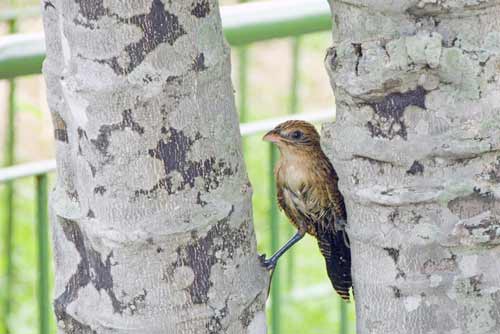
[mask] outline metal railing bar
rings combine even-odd
[[[5,298],[3,322],[5,322],[4,326],[7,334],[10,332],[8,319],[11,311],[12,290],[12,284],[14,277],[14,268],[13,255],[14,247],[13,243],[14,233],[14,199],[15,191],[13,182],[8,182],[6,186],[5,199],[6,204],[5,231],[4,240],[6,261]],[[7,127],[7,131],[5,147],[5,166],[12,166],[15,162],[15,130],[16,96],[16,83],[14,79],[10,79],[8,83],[8,90]],[[9,33],[15,33],[17,30],[17,22],[14,20],[8,20]]]
[[[295,37],[292,42],[292,59],[291,84],[290,91],[291,89],[290,102],[290,114],[297,114],[299,110],[299,87],[300,75],[299,70],[300,66],[300,47],[301,41],[300,37]]]
[[[40,7],[38,6],[32,6],[30,7],[18,8],[9,10],[5,10],[0,13],[0,22],[4,21],[8,21],[20,19],[24,18],[40,16]]]
[[[241,45],[269,39],[302,35],[304,34],[331,29],[331,16],[329,7],[327,1],[321,0],[288,0],[286,1],[277,1],[255,2],[221,7],[221,11],[222,21],[226,38],[231,45]]]
[[[38,74],[41,74],[42,64],[46,52],[44,39],[44,35],[40,33],[34,34],[16,34],[3,36],[0,42],[0,79],[7,79],[19,76]]]
[[[237,50],[238,58],[238,73],[239,99],[238,103],[239,109],[240,122],[247,122],[248,104],[247,105],[248,97],[248,91],[247,86],[248,79],[247,75],[248,59],[248,51],[246,47],[242,47]]]
[[[347,312],[347,302],[340,298],[339,297],[340,309],[340,334],[347,334],[349,329],[348,317]]]
[[[4,182],[11,181],[21,178],[35,176],[48,173],[55,171],[56,167],[56,160],[45,160],[43,161],[33,162],[14,165],[15,166],[0,169],[0,183]]]
[[[38,241],[37,245],[38,265],[38,281],[37,292],[38,298],[39,332],[41,334],[50,334],[51,304],[49,294],[50,285],[49,282],[50,257],[49,250],[49,229],[47,209],[48,199],[48,177],[45,173],[36,177],[36,198],[37,204],[36,208],[37,212],[37,235]]]
[[[249,3],[221,7],[222,24],[225,36],[230,45],[235,46],[277,38],[301,35],[314,32],[330,30],[331,25],[330,11],[326,0],[289,0],[287,1],[272,1]],[[42,64],[45,54],[45,47],[43,34],[33,34],[25,36],[12,36],[2,37],[0,44],[0,79],[5,79],[17,76],[37,74],[41,72]]]

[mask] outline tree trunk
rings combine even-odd
[[[339,174],[348,210],[352,255],[358,334],[397,333],[475,334],[500,332],[500,18],[499,0],[458,1],[412,0],[393,1],[375,0],[332,0],[334,46],[328,50],[325,60],[336,98],[337,122],[324,127],[325,145]]]
[[[229,51],[223,40],[217,0],[177,1],[143,0],[112,1],[98,0],[43,0],[47,55],[44,68],[57,145],[58,176],[51,200],[56,270],[55,311],[60,333],[266,333],[264,307],[268,276],[258,263],[251,211],[251,191],[242,157],[239,131],[230,78]]]

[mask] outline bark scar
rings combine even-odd
[[[226,259],[233,259],[237,249],[241,249],[246,253],[250,251],[250,241],[248,237],[249,222],[244,222],[237,230],[231,227],[230,220],[234,212],[234,205],[230,211],[225,218],[220,220],[209,230],[205,236],[200,237],[195,230],[192,234],[192,240],[188,244],[177,249],[177,260],[167,269],[168,277],[172,277],[173,271],[177,268],[187,266],[193,270],[194,275],[194,279],[191,285],[186,288],[190,295],[193,304],[205,304],[208,300],[208,293],[212,283],[210,280],[212,267],[217,263],[226,264]]]
[[[99,130],[99,133],[96,139],[91,139],[91,143],[104,155],[107,156],[110,143],[109,139],[112,133],[112,132],[121,130],[122,131],[127,128],[128,128],[140,135],[144,134],[144,128],[133,119],[131,109],[127,109],[122,112],[122,122],[117,123],[102,125]]]
[[[109,10],[104,8],[101,0],[92,0],[99,4],[95,6],[94,12],[84,11],[84,3],[89,1],[84,1],[80,4],[82,16],[85,12],[87,18],[95,20],[105,15],[111,16],[120,22],[135,25],[144,31],[141,39],[136,42],[127,45],[124,49],[122,55],[113,57],[109,59],[96,59],[97,62],[109,65],[117,75],[126,75],[130,73],[142,63],[148,54],[157,48],[160,44],[167,43],[172,46],[178,38],[186,34],[184,28],[180,23],[178,17],[174,14],[166,10],[161,0],[153,0],[149,13],[134,16],[130,18],[122,18],[115,14],[109,13]]]
[[[375,116],[372,121],[368,121],[366,125],[371,134],[372,137],[380,137],[390,139],[394,139],[397,135],[405,140],[407,139],[407,128],[403,118],[405,109],[409,106],[416,106],[425,109],[426,92],[424,88],[419,85],[415,90],[411,90],[404,93],[392,93],[384,97],[381,101],[377,102],[367,103],[367,105],[371,106],[375,112]]]
[[[207,16],[210,12],[210,5],[208,0],[201,0],[197,2],[192,4],[192,8],[191,13],[194,16],[198,18],[203,18]]]
[[[114,313],[122,314],[125,307],[118,299],[113,290],[113,277],[111,272],[113,252],[110,252],[103,262],[101,254],[92,248],[85,239],[85,236],[76,222],[68,219],[58,218],[64,234],[69,242],[73,243],[80,257],[80,262],[78,263],[76,272],[72,275],[66,284],[64,292],[54,300],[54,305],[56,317],[58,321],[64,321],[69,316],[66,311],[68,305],[77,299],[80,290],[91,283],[98,292],[104,291],[110,298]],[[85,331],[81,333],[86,333],[89,331]]]
[[[194,143],[202,138],[201,134],[197,133],[193,138],[186,136],[183,131],[170,128],[161,132],[170,135],[168,140],[161,139],[155,148],[149,150],[150,156],[163,162],[166,177],[160,181],[150,189],[140,189],[135,191],[135,196],[145,195],[150,196],[160,189],[165,189],[169,195],[188,188],[194,188],[196,179],[201,177],[203,184],[204,190],[208,192],[219,187],[221,181],[224,177],[233,175],[237,172],[237,168],[234,169],[223,160],[218,160],[214,157],[200,160],[188,160],[188,153]],[[178,172],[182,178],[174,185],[173,175],[169,175],[174,171]]]

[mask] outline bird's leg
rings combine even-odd
[[[263,266],[267,269],[272,271],[275,267],[277,263],[279,258],[289,249],[296,243],[304,237],[305,233],[305,231],[298,230],[296,234],[284,245],[275,253],[269,259],[265,259],[265,255],[261,257],[261,261]]]

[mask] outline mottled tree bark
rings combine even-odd
[[[105,0],[44,0],[43,5],[47,51],[44,68],[57,145],[58,176],[51,202],[56,269],[55,310],[60,333],[257,333],[265,333],[264,305],[266,297],[267,275],[259,266],[251,217],[251,191],[241,153],[241,144],[230,79],[229,51],[223,40],[217,0],[170,1],[150,0],[109,1]]]
[[[331,0],[334,44],[327,52],[326,63],[336,98],[338,121],[325,127],[325,145],[341,178],[341,189],[346,197],[353,257],[353,268],[358,334],[395,333],[475,334],[500,332],[500,40],[500,0]]]

